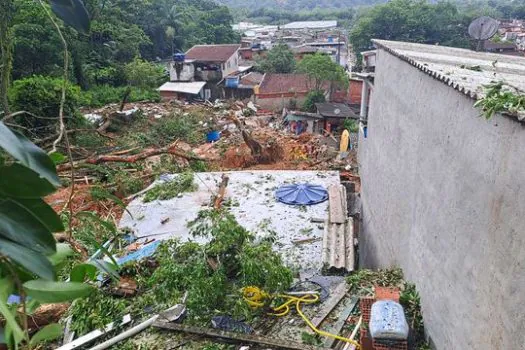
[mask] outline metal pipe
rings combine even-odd
[[[154,315],[154,316],[132,328],[122,333],[117,336],[110,339],[90,349],[91,350],[101,350],[106,349],[115,344],[121,341],[133,336],[138,333],[152,325],[157,319],[160,315]]]

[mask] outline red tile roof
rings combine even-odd
[[[186,52],[186,59],[190,59],[195,60],[213,62],[225,62],[240,48],[240,44],[226,44],[222,45],[196,45]]]
[[[259,92],[261,94],[281,93],[296,92],[307,92],[311,89],[308,88],[308,80],[307,75],[303,74],[278,74],[266,73],[260,85]]]

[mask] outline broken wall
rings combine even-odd
[[[382,50],[378,50],[375,84],[371,97],[367,139],[360,133],[359,158],[362,187],[362,230],[360,234],[360,258],[362,265],[373,268],[399,266],[404,270],[406,278],[414,282],[421,294],[422,310],[427,331],[437,349],[523,349],[525,342],[525,315],[522,307],[525,303],[525,159],[525,127],[515,120],[498,115],[489,121],[479,116],[479,110],[473,109],[473,100]]]

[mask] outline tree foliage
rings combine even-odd
[[[321,103],[326,102],[325,94],[324,91],[320,90],[313,90],[308,93],[303,104],[303,109],[306,111],[311,112],[315,112],[316,108],[315,104],[317,103]]]
[[[437,44],[446,46],[469,47],[469,41],[467,31],[469,20],[464,14],[460,13],[455,5],[449,2],[440,2],[433,4],[423,0],[393,0],[385,4],[376,6],[363,14],[356,22],[350,33],[350,40],[355,50],[359,52],[371,48],[371,39],[380,39]]]
[[[262,58],[258,64],[258,69],[263,72],[272,73],[291,73],[294,71],[296,62],[293,53],[286,44],[281,43],[276,45],[270,50],[268,52],[266,57]]]
[[[299,73],[303,73],[307,75],[309,79],[310,88],[313,90],[321,90],[324,85],[334,84],[345,89],[348,85],[348,77],[343,67],[334,62],[329,56],[321,53],[317,53],[313,55],[308,55],[301,60],[297,65],[297,70]],[[329,86],[325,86],[326,89]]]
[[[156,64],[148,62],[139,58],[135,58],[132,62],[128,63],[125,67],[125,71],[128,83],[133,86],[144,88],[150,87],[151,88],[155,88],[166,79],[166,75],[164,69],[160,66]]]

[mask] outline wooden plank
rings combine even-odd
[[[342,311],[333,327],[328,330],[329,333],[338,335],[345,324],[348,318],[354,309],[359,299],[357,297],[353,296],[347,304],[344,310]],[[331,348],[333,344],[336,340],[335,338],[328,337],[324,343],[325,347]]]
[[[275,339],[263,336],[260,336],[251,334],[237,333],[210,328],[205,328],[164,322],[157,320],[153,325],[154,327],[187,333],[195,334],[203,336],[221,339],[237,341],[237,342],[261,344],[278,348],[296,350],[325,350],[328,348],[308,345],[283,339]]]
[[[329,199],[329,214],[330,222],[333,223],[343,224],[346,220],[346,213],[344,213],[344,209],[343,204],[341,187],[344,187],[341,185],[331,185],[328,187]]]
[[[347,286],[346,282],[341,282],[331,294],[328,300],[326,300],[321,310],[318,315],[311,320],[312,323],[317,329],[319,326],[330,313],[338,304],[343,298],[346,294]]]

